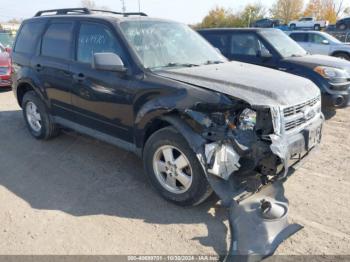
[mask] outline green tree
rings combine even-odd
[[[244,27],[250,26],[254,21],[264,18],[267,12],[266,8],[262,5],[259,3],[255,3],[257,4],[248,4],[244,9],[239,15],[241,22],[241,26]]]
[[[281,19],[284,23],[288,23],[292,20],[297,19],[301,16],[303,9],[304,1],[302,0],[277,0],[277,2],[275,3],[270,11],[273,17],[279,19]]]
[[[226,27],[245,27],[249,26],[252,22],[261,18],[265,16],[266,12],[265,7],[258,3],[256,4],[249,4],[240,12],[235,13],[230,9],[226,9],[222,7],[215,7],[214,9],[210,10],[208,14],[203,20],[200,24],[193,26],[196,28],[203,28]]]
[[[204,28],[225,27],[231,27],[236,19],[230,9],[226,9],[222,7],[215,7],[215,8],[209,11],[209,13],[198,26],[199,27]]]

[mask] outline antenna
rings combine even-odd
[[[138,0],[138,3],[139,13],[141,13],[141,0]]]
[[[126,13],[126,9],[125,0],[121,0],[122,6],[122,12],[125,13]]]

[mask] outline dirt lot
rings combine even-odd
[[[227,247],[227,223],[224,210],[215,206],[215,199],[199,207],[186,209],[177,207],[162,200],[150,187],[143,172],[141,162],[133,155],[114,147],[74,133],[65,133],[56,139],[48,142],[35,141],[27,131],[20,111],[11,92],[0,92],[0,254],[195,254],[225,254]],[[311,160],[294,174],[287,183],[286,189],[290,204],[291,220],[304,225],[304,229],[285,242],[278,250],[278,254],[349,254],[350,249],[350,109],[340,111],[326,122],[323,143],[319,151],[314,154]]]

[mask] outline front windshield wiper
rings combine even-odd
[[[162,66],[162,68],[171,67],[195,67],[199,66],[198,64],[188,63],[181,63],[171,62],[164,66]]]
[[[204,64],[207,65],[218,64],[225,63],[223,61],[217,60],[209,60]]]
[[[298,54],[292,54],[291,57],[302,57],[302,55]]]

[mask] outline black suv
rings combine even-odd
[[[346,17],[346,18],[341,19],[337,21],[336,25],[336,29],[341,30],[346,30],[350,29],[350,17]]]
[[[207,29],[199,30],[199,33],[203,36],[213,45],[217,48],[230,60],[232,60],[250,63],[283,71],[307,78],[314,82],[320,88],[322,95],[322,101],[324,106],[330,108],[339,108],[348,106],[350,103],[350,62],[342,59],[321,55],[310,55],[299,45],[279,29],[237,29],[231,28],[223,29],[220,28],[216,29]]]
[[[69,128],[119,146],[142,157],[146,171],[153,185],[164,198],[181,205],[194,205],[203,202],[212,192],[213,181],[236,186],[231,191],[243,192],[249,183],[243,181],[255,179],[255,191],[279,178],[285,177],[291,165],[300,160],[320,142],[323,117],[320,107],[320,93],[318,88],[308,80],[281,72],[243,63],[229,62],[199,35],[187,26],[176,22],[149,18],[141,13],[122,13],[92,10],[82,8],[41,11],[34,17],[23,22],[16,39],[13,52],[13,90],[22,109],[27,126],[32,135],[38,139],[48,139],[57,135],[60,127]],[[233,179],[240,183],[230,183]]]

